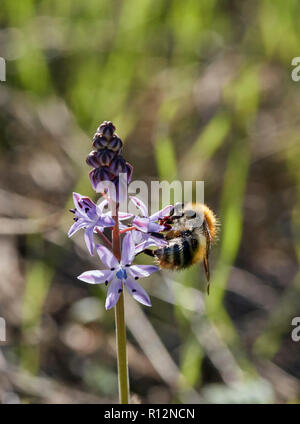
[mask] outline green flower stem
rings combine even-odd
[[[122,292],[117,303],[115,307],[116,337],[117,353],[118,372],[119,394],[119,398],[120,404],[129,404],[129,387],[128,368],[127,359],[126,336],[125,314],[124,305],[124,296],[123,292]],[[121,261],[121,255],[120,234],[118,220],[118,207],[117,205],[115,216],[113,217],[116,223],[113,229],[112,236],[113,253],[118,260]]]
[[[118,371],[119,393],[120,404],[129,404],[129,389],[128,368],[127,361],[126,338],[125,316],[124,311],[124,296],[122,292],[115,308],[116,334],[117,349]]]

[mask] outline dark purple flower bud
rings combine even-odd
[[[110,172],[108,167],[106,167],[101,169],[101,181],[110,181],[114,182],[114,180],[115,176]]]
[[[99,165],[103,167],[109,167],[115,155],[115,152],[112,151],[107,149],[105,149],[98,152],[97,155]]]
[[[95,191],[98,185],[101,180],[100,174],[101,170],[100,168],[96,168],[91,171],[90,171],[89,175],[92,186]]]
[[[121,152],[122,148],[122,144],[123,144],[120,138],[114,135],[109,144],[108,148],[113,151],[118,153],[119,155]]]
[[[95,191],[97,191],[97,187],[100,182],[103,181],[113,181],[114,177],[109,171],[107,167],[103,167],[105,168],[96,168],[90,171],[89,175],[92,186]]]
[[[132,177],[133,171],[133,166],[128,162],[126,162],[126,173],[127,171],[128,185],[130,182]]]
[[[94,147],[98,150],[100,150],[106,148],[108,146],[109,142],[106,138],[97,133],[96,133],[93,138],[93,147]]]
[[[98,155],[98,151],[91,151],[87,157],[86,159],[86,163],[89,165],[93,167],[98,167],[99,165]]]
[[[109,169],[112,174],[117,175],[120,173],[125,173],[127,169],[126,168],[126,163],[124,159],[121,155],[119,155],[115,157],[111,163]]]
[[[103,136],[109,140],[111,139],[113,135],[116,128],[115,127],[111,121],[104,121],[99,127],[97,131],[97,132],[102,133]]]

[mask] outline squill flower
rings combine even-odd
[[[70,210],[71,212],[75,214],[74,218],[75,222],[71,227],[68,233],[69,238],[81,228],[85,228],[84,238],[85,242],[90,254],[93,255],[94,251],[95,245],[93,237],[93,233],[97,230],[102,232],[105,227],[112,227],[116,224],[112,217],[108,214],[103,213],[103,209],[107,204],[107,200],[102,201],[99,205],[95,205],[89,197],[86,197],[74,192],[73,197],[75,208]]]
[[[119,262],[112,252],[105,247],[100,245],[95,246],[100,259],[107,269],[102,270],[95,270],[87,271],[78,276],[78,279],[91,284],[100,284],[105,283],[107,286],[110,282],[106,299],[105,308],[108,310],[115,306],[119,298],[124,286],[133,298],[139,302],[147,306],[151,306],[151,302],[149,297],[145,290],[135,281],[140,278],[147,277],[158,270],[157,266],[147,265],[132,265],[135,255],[135,248],[133,239],[131,234],[127,233],[123,239],[121,261]]]
[[[161,236],[161,238],[149,233],[144,233],[140,231],[133,230],[131,233],[135,244],[136,244],[135,250],[135,254],[141,253],[144,250],[149,247],[154,246],[159,247],[157,248],[163,247],[167,245],[167,242]]]
[[[165,207],[161,210],[155,213],[150,216],[148,214],[148,209],[142,200],[134,196],[131,196],[131,200],[135,205],[142,212],[142,216],[137,216],[133,219],[132,224],[139,230],[145,233],[148,233],[164,231],[165,227],[164,225],[161,225],[156,222],[161,219],[170,214],[174,207],[171,205]]]

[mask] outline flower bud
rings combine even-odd
[[[133,166],[128,162],[126,162],[126,173],[127,171],[128,185],[130,182],[132,177],[133,171]]]
[[[116,128],[115,127],[111,121],[104,121],[99,127],[97,131],[98,132],[102,134],[107,140],[110,140],[112,137]]]
[[[123,144],[120,138],[115,135],[114,135],[110,141],[108,147],[111,150],[120,154],[122,149],[122,144]]]
[[[97,152],[98,162],[101,167],[106,167],[110,166],[111,163],[115,155],[116,154],[112,151],[107,149],[100,150],[102,151]]]
[[[100,150],[107,147],[109,143],[109,142],[106,138],[102,136],[98,133],[96,133],[93,138],[93,147],[94,147],[98,150]]]
[[[86,159],[86,163],[90,166],[94,167],[95,168],[99,166],[99,162],[97,156],[98,152],[96,151],[91,151],[87,157]]]
[[[114,175],[119,175],[117,174],[122,173],[126,172],[126,163],[124,159],[121,155],[119,155],[115,157],[111,163],[109,168],[110,172]]]
[[[93,188],[96,192],[98,184],[102,181],[112,181],[113,176],[111,174],[108,170],[108,168],[96,168],[92,170],[91,170],[89,174],[90,180]]]
[[[98,192],[101,188],[101,181],[109,181],[115,185],[118,193],[118,186],[120,185],[119,178],[119,174],[127,174],[125,181],[129,183],[131,179],[133,171],[133,167],[127,162],[125,160],[121,154],[123,144],[121,139],[114,133],[116,127],[109,121],[104,121],[98,128],[93,139],[93,147],[97,150],[91,151],[86,160],[87,164],[93,167],[93,168],[89,175],[93,188]]]

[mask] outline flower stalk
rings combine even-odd
[[[129,227],[124,229],[120,231],[120,234],[123,234],[129,231],[137,230],[136,227],[132,226],[133,227]]]
[[[120,404],[129,404],[129,385],[128,370],[127,355],[126,332],[125,318],[124,297],[124,293],[123,290],[115,307],[115,319],[116,337],[117,355],[118,377],[119,396],[119,400]],[[118,205],[115,206],[116,215],[113,218],[116,224],[113,229],[112,236],[112,247],[113,253],[118,260],[121,261],[121,249],[119,225],[118,216]]]
[[[120,404],[129,404],[129,389],[128,366],[127,359],[126,336],[125,316],[124,303],[124,296],[123,292],[122,292],[118,301],[115,308],[115,315],[116,335],[117,353],[118,375],[119,399]]]

